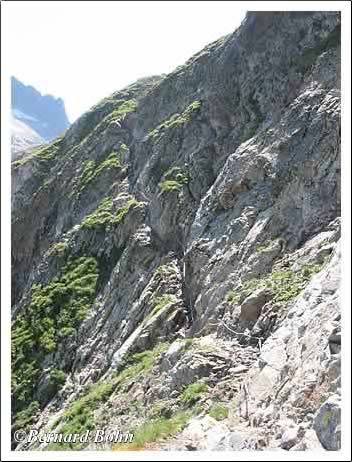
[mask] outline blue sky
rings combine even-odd
[[[10,45],[9,62],[10,74],[35,87],[42,93],[49,93],[64,98],[67,113],[71,122],[102,98],[144,76],[170,72],[210,42],[236,29],[246,15],[242,5],[236,2],[99,2],[6,2],[6,29],[5,34]]]

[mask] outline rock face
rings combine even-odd
[[[50,141],[64,132],[69,127],[69,122],[65,110],[64,104],[61,98],[55,98],[50,95],[43,95],[37,91],[34,87],[25,85],[13,76],[11,79],[11,98],[12,120],[12,147],[13,161],[20,157],[21,152],[31,147]]]
[[[214,42],[169,75],[142,79],[104,100],[74,123],[63,137],[44,148],[34,150],[13,164],[13,374],[13,430],[30,427],[64,434],[106,427],[135,432],[131,449],[256,449],[301,450],[315,448],[335,450],[340,448],[340,365],[341,333],[339,296],[340,268],[340,16],[335,12],[249,13],[237,32]],[[13,444],[18,449],[119,449],[122,444],[36,443]]]

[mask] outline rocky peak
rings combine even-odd
[[[43,95],[32,86],[24,84],[13,76],[11,79],[11,105],[13,121],[12,128],[12,149],[13,153],[17,153],[35,145],[42,144],[55,138],[63,133],[69,127],[69,121],[66,114],[63,100],[49,95]]]

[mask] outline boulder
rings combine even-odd
[[[341,447],[341,414],[340,399],[338,395],[333,395],[324,402],[318,410],[314,420],[313,426],[319,440],[324,448],[328,450],[339,450]]]
[[[269,289],[263,288],[256,291],[246,298],[241,305],[240,321],[256,321],[259,317],[262,309],[265,304],[271,299],[272,293]]]
[[[295,427],[289,428],[282,434],[281,441],[281,448],[284,449],[288,450],[292,448],[298,441],[298,428],[296,425]]]

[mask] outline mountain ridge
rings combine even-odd
[[[62,98],[56,98],[50,95],[46,95],[42,94],[31,85],[26,85],[14,77],[11,77],[11,98],[12,120],[12,151],[16,158],[20,152],[36,145],[50,141],[61,134],[68,128],[70,124],[65,111],[64,103]]]

